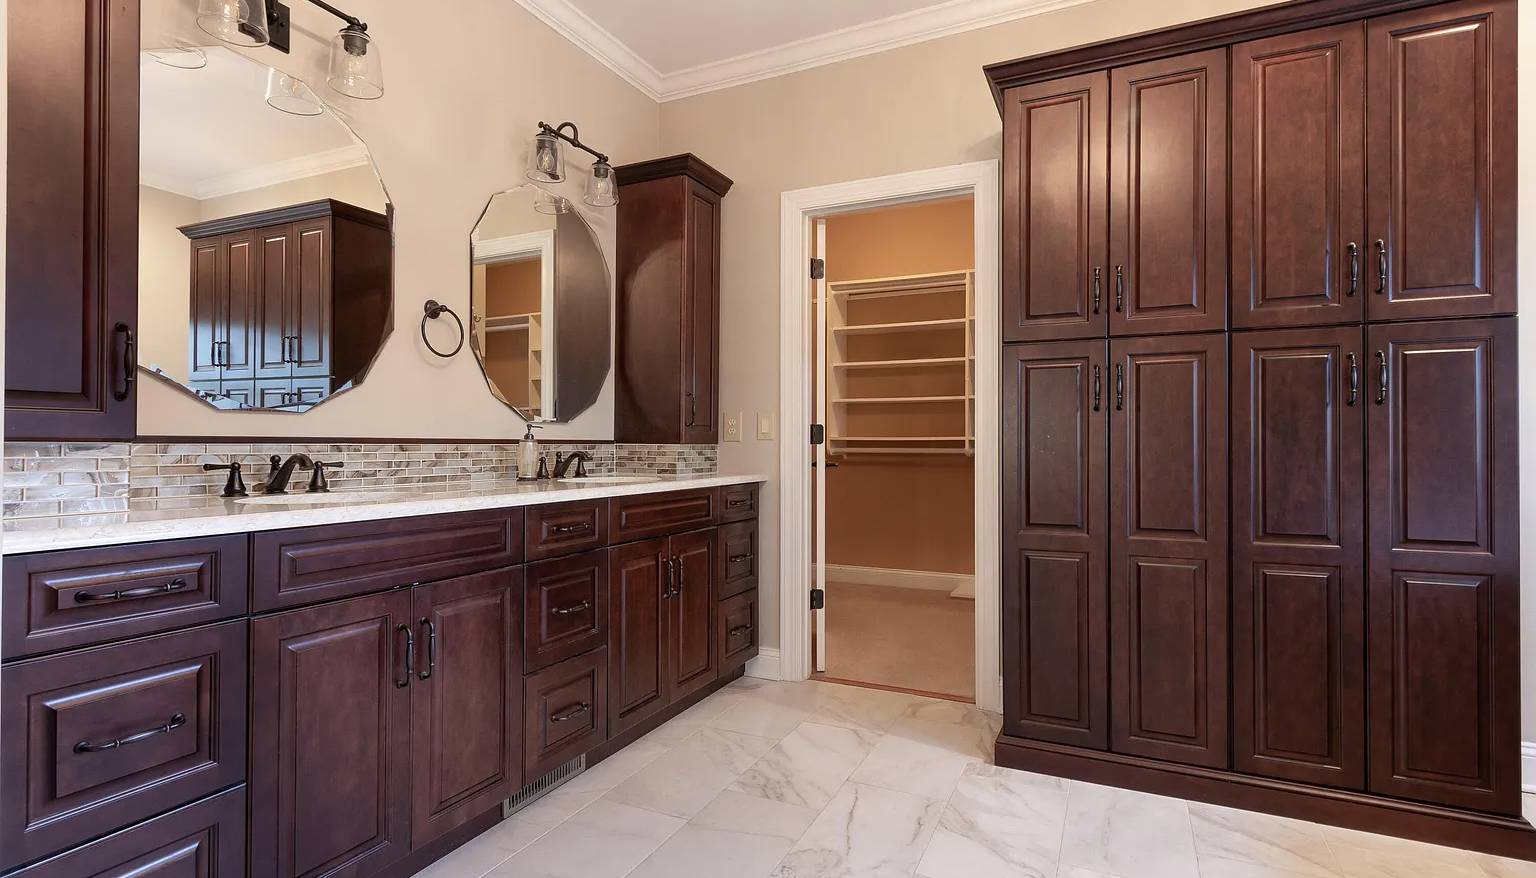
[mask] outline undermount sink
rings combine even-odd
[[[647,483],[656,481],[655,477],[645,476],[588,476],[580,477],[559,478],[554,481],[562,484],[577,485],[618,485]]]
[[[236,503],[252,505],[302,505],[381,502],[397,500],[410,499],[413,495],[398,493],[358,491],[339,491],[319,493],[307,493],[302,491],[271,495],[258,495],[237,499]]]

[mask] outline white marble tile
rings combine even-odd
[[[989,732],[994,738],[1001,726],[1001,716],[984,711],[971,704],[939,699],[922,699],[911,705],[904,711],[903,718],[950,724],[963,725]]]
[[[968,765],[947,805],[934,836],[919,865],[917,875],[924,878],[1050,878],[1056,874],[1069,787],[1065,780],[987,765]]]
[[[626,875],[685,824],[680,818],[626,805],[599,800],[548,832],[489,873],[493,878],[619,878]]]
[[[640,740],[671,745],[679,743],[701,728],[708,726],[710,721],[717,718],[743,700],[744,694],[727,688],[713,694],[648,734]]]
[[[628,878],[680,878],[684,876],[729,876],[733,878],[763,878],[769,874],[817,816],[817,810],[773,801],[725,790],[638,867]]]
[[[1188,805],[1198,857],[1208,857],[1265,867],[1283,873],[1317,876],[1321,878],[1341,878],[1342,873],[1320,826],[1303,821],[1195,802]]]
[[[1485,873],[1491,878],[1536,878],[1536,863],[1511,859],[1485,854],[1475,854],[1474,858]]]
[[[778,740],[793,731],[818,707],[817,697],[813,694],[788,698],[768,687],[753,691],[706,723],[711,727]]]
[[[654,760],[606,794],[608,800],[686,818],[694,816],[718,794],[774,747],[773,740],[718,729],[704,728]]]
[[[825,685],[821,691],[820,706],[808,718],[809,722],[839,726],[878,733],[884,733],[910,708],[918,701],[919,697],[896,692],[840,685]]]
[[[876,746],[879,736],[866,731],[807,722],[800,725],[741,775],[731,786],[733,790],[771,800],[819,809],[827,805],[844,782]]]
[[[515,816],[501,822],[436,862],[418,874],[419,878],[479,878],[502,863],[546,833],[549,828],[522,820]]]
[[[1338,827],[1320,825],[1319,829],[1324,835],[1342,871],[1350,878],[1418,878],[1431,874],[1438,878],[1487,878],[1472,852],[1458,849]]]
[[[938,822],[944,804],[896,791],[849,782],[843,786],[775,870],[773,878],[854,878],[907,878],[913,874]]]
[[[936,723],[903,718],[893,726],[854,774],[851,780],[938,799],[946,799],[968,764],[990,760],[990,743],[983,730],[963,724]]]
[[[1213,857],[1199,856],[1200,878],[1313,878],[1313,873],[1291,871],[1277,866]]]
[[[1127,878],[1198,878],[1198,869],[1187,804],[1181,800],[1073,781],[1069,785],[1068,809],[1060,860],[1062,867],[1077,866]]]

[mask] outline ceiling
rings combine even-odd
[[[1081,3],[1092,0],[668,0],[664,3],[629,0],[517,0],[524,7],[652,97],[669,100],[749,82]]]

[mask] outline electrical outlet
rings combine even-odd
[[[740,442],[742,438],[741,431],[742,415],[739,413],[725,415],[723,426],[723,433],[722,440],[728,442]]]
[[[775,434],[774,423],[774,414],[771,412],[760,412],[757,416],[757,438],[760,440],[772,440]]]

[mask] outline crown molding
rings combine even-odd
[[[147,186],[197,200],[203,200],[266,187],[282,183],[370,164],[371,160],[366,148],[357,144],[243,169],[228,174],[202,179],[191,179],[181,176],[141,175],[141,182]]]
[[[524,8],[654,100],[664,102],[736,86],[1022,18],[1088,3],[1094,0],[954,0],[770,48],[663,74],[567,0],[516,0]]]

